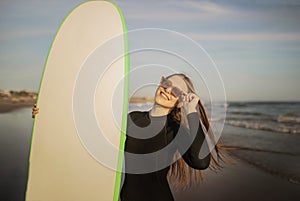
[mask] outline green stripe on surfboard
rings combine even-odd
[[[124,42],[125,64],[124,69],[125,67],[124,74],[124,86],[123,107],[123,111],[121,131],[119,147],[119,153],[117,169],[116,173],[116,177],[114,193],[113,201],[118,201],[119,199],[121,181],[123,164],[124,156],[123,154],[126,137],[127,120],[128,106],[128,83],[130,66],[128,42],[128,37],[126,23],[123,15],[121,10],[116,4],[112,3],[117,9],[120,15],[122,22],[123,30]]]

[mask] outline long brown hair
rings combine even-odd
[[[168,178],[174,186],[175,188],[179,188],[184,189],[190,185],[199,183],[199,181],[204,182],[203,170],[194,169],[186,164],[182,157],[178,156],[179,152],[177,151],[176,155],[174,156],[174,160],[178,158],[172,165],[170,170],[168,174]],[[223,165],[227,162],[226,148],[219,143],[217,143],[214,137],[208,117],[204,106],[200,100],[198,104],[197,111],[201,120],[207,131],[207,133],[215,149],[211,150],[211,162],[209,166],[209,169],[215,172],[219,170],[225,166]],[[183,120],[183,122],[188,128],[188,123],[185,114],[181,114],[185,112],[175,106],[172,110],[171,113],[173,119],[180,123]],[[168,78],[176,75],[182,77],[186,84],[188,88],[189,92],[196,93],[192,82],[186,75],[182,74],[173,74],[167,77]],[[182,117],[185,119],[181,119]]]

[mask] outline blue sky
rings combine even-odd
[[[300,22],[300,1],[289,0],[233,1],[166,0],[162,1],[156,0],[149,1],[137,0],[128,0],[124,1],[114,1],[122,10],[129,30],[153,27],[174,30],[190,37],[201,45],[210,55],[218,67],[223,80],[228,100],[300,100]],[[47,1],[29,0],[25,1],[17,0],[5,0],[0,2],[0,23],[1,27],[0,34],[0,89],[19,89],[37,90],[39,85],[45,60],[54,36],[62,20],[75,6],[84,1],[76,0],[61,1],[57,0]]]

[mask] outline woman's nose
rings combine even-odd
[[[166,92],[170,94],[172,89],[172,87],[168,87],[167,89],[166,87]]]

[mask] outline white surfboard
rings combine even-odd
[[[118,54],[127,50],[127,32],[125,23],[120,9],[112,3],[105,1],[88,1],[78,6],[70,12],[61,25],[54,39],[46,61],[38,95],[37,105],[40,109],[40,113],[35,118],[33,128],[30,154],[28,179],[26,193],[26,201],[105,201],[118,200],[120,188],[121,173],[115,170],[122,170],[122,155],[117,152],[107,153],[111,159],[109,167],[101,163],[101,158],[87,143],[86,139],[90,139],[88,135],[93,133],[81,132],[81,124],[85,125],[86,121],[77,122],[82,117],[79,112],[83,102],[78,101],[80,90],[76,84],[80,83],[80,75],[84,74],[83,69],[90,65],[93,53],[114,36],[119,35],[120,40],[116,40],[110,44],[113,48],[107,50],[106,54]],[[93,93],[93,106],[86,106],[95,109],[93,115],[97,121],[97,125],[102,128],[102,133],[115,149],[123,149],[125,138],[125,133],[121,134],[120,125],[123,131],[126,129],[126,121],[128,103],[127,80],[125,75],[129,70],[129,56],[123,56],[108,66],[99,65],[100,70],[98,75],[99,79]],[[112,112],[113,108],[108,106],[112,101],[117,112]],[[117,88],[117,92],[112,92]]]

